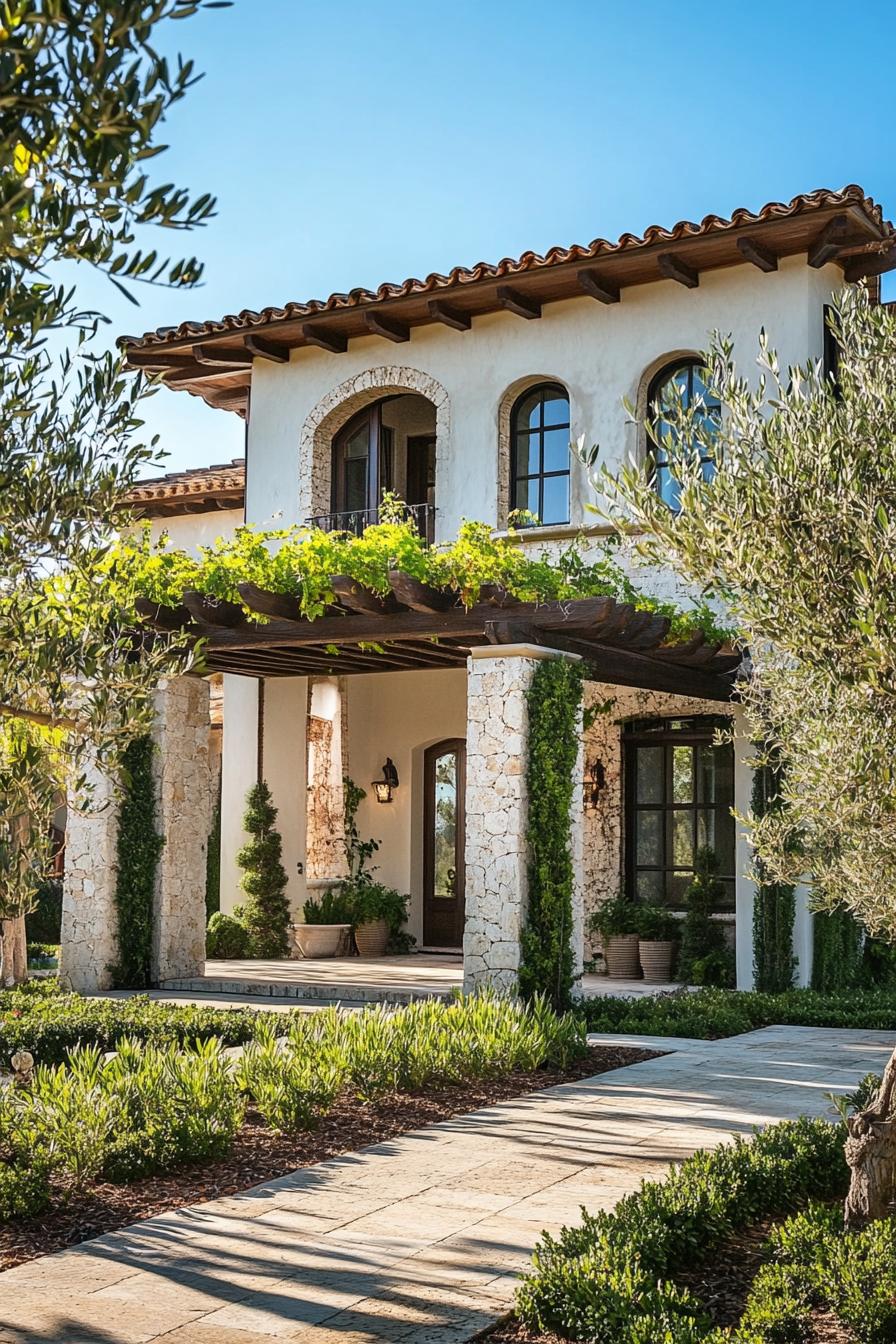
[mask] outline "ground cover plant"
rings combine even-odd
[[[896,1031],[896,994],[891,990],[856,990],[824,994],[808,989],[792,990],[777,994],[709,988],[692,993],[683,992],[632,999],[603,996],[584,1001],[578,1009],[591,1032],[618,1033],[712,1039],[735,1035],[768,1026],[783,1025]]]
[[[542,999],[525,1004],[488,995],[347,1013],[332,1009],[310,1015],[237,1014],[240,1025],[254,1028],[243,1054],[228,1055],[217,1039],[168,1041],[119,1039],[117,1054],[105,1059],[97,1045],[70,1048],[65,1063],[37,1066],[30,1088],[8,1088],[0,1094],[0,1239],[0,1260],[7,1265],[184,1203],[233,1192],[327,1157],[501,1100],[652,1057],[653,1051],[587,1047],[582,1022],[572,1015],[557,1016]],[[47,994],[47,1001],[59,1003],[69,996]],[[19,997],[42,997],[33,990]]]
[[[855,1235],[843,1236],[842,1200],[850,1181],[843,1149],[848,1111],[865,1105],[882,1080],[869,1074],[852,1098],[841,1099],[838,1124],[822,1118],[782,1122],[708,1152],[701,1151],[670,1171],[665,1180],[644,1182],[638,1191],[622,1199],[612,1212],[582,1213],[581,1224],[541,1238],[517,1296],[518,1329],[498,1330],[497,1339],[559,1339],[619,1344],[795,1344],[812,1339],[813,1314],[825,1309],[852,1333],[829,1337],[877,1344],[896,1339],[896,1222],[888,1218]],[[720,1325],[692,1284],[703,1284],[693,1267],[706,1265],[706,1279],[726,1247],[753,1225],[770,1226],[772,1231],[736,1322]]]

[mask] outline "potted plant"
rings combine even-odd
[[[303,910],[304,923],[291,926],[298,951],[303,958],[314,959],[335,957],[343,950],[351,932],[352,918],[348,899],[341,886],[327,889],[317,898],[311,897],[304,903]]]
[[[667,982],[671,979],[673,958],[680,931],[679,922],[671,912],[660,906],[644,904],[636,906],[636,917],[639,940],[638,945],[639,960],[645,981],[654,983]]]
[[[396,890],[365,877],[343,887],[350,904],[354,934],[359,956],[367,958],[384,956],[391,937],[398,934],[407,919],[409,896],[401,894]]]
[[[639,978],[638,937],[635,904],[620,895],[606,902],[591,915],[588,926],[589,932],[600,936],[603,944],[603,953],[609,977],[617,979]]]

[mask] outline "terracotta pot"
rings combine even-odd
[[[389,935],[389,928],[387,920],[381,919],[360,924],[355,927],[355,938],[360,958],[373,958],[385,956]]]
[[[347,924],[299,924],[293,926],[293,935],[300,955],[306,959],[319,959],[336,957],[340,952],[351,926]]]
[[[638,952],[639,939],[636,934],[611,936],[604,939],[604,957],[609,978],[622,979],[639,979],[640,971]]]
[[[639,958],[645,981],[654,983],[671,981],[672,965],[676,943],[671,940],[651,941],[640,940],[639,945]]]

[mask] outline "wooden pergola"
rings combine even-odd
[[[483,585],[473,606],[464,606],[457,590],[433,587],[397,570],[390,572],[390,591],[384,597],[345,575],[330,579],[335,600],[318,619],[304,617],[298,597],[267,591],[251,583],[238,584],[242,605],[189,590],[175,608],[139,598],[136,610],[145,624],[159,631],[184,631],[201,640],[201,671],[231,673],[258,678],[312,675],[345,675],[463,667],[473,646],[530,644],[581,655],[592,680],[724,702],[732,698],[743,654],[732,646],[709,642],[699,630],[686,640],[669,642],[670,620],[607,596],[524,603],[497,585]],[[254,620],[245,608],[264,619]]]

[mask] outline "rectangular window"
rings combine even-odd
[[[717,855],[725,894],[718,911],[733,911],[735,902],[735,823],[731,813],[734,803],[734,749],[732,743],[715,744],[717,729],[730,726],[725,718],[640,720],[626,726],[624,738],[625,801],[625,887],[630,899],[664,904],[677,911],[684,908],[687,889],[692,879],[697,849],[709,845]]]

